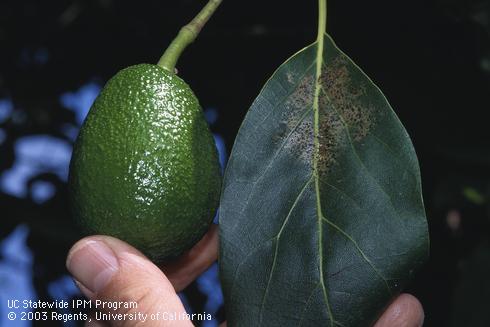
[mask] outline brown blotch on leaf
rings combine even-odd
[[[291,133],[285,144],[285,149],[290,151],[290,153],[296,156],[308,164],[312,164],[313,160],[314,148],[314,131],[313,116],[314,115],[310,114],[298,124]]]
[[[335,113],[330,111],[331,112],[321,112],[320,115],[319,133],[318,137],[319,141],[319,148],[317,168],[320,173],[326,173],[330,167],[337,162],[338,149],[341,144],[345,144],[345,133],[343,132],[343,128],[342,122]]]
[[[373,120],[372,109],[363,102],[362,99],[366,92],[364,85],[355,85],[352,81],[348,67],[349,63],[345,57],[339,56],[334,60],[324,69],[319,81],[322,87],[319,100],[320,119],[319,134],[320,145],[319,150],[318,168],[320,172],[326,172],[337,160],[339,147],[349,142],[348,135],[350,135],[351,140],[355,142],[359,142],[366,137],[373,124]]]
[[[277,129],[282,130],[284,137],[287,137],[284,147],[287,150],[293,155],[310,164],[312,163],[314,150],[314,139],[313,135],[314,131],[312,110],[315,88],[313,75],[306,75],[299,82],[296,88],[291,94],[285,102],[285,106],[283,114],[283,119]],[[284,124],[286,127],[284,133]]]
[[[286,101],[286,107],[295,110],[302,111],[307,108],[311,107],[313,105],[314,91],[315,91],[314,78],[312,75],[307,75],[301,79],[296,88]]]
[[[319,102],[319,132],[318,137],[319,143],[317,168],[320,173],[326,173],[337,162],[340,147],[348,146],[348,142],[360,142],[366,137],[373,125],[373,118],[372,109],[363,99],[366,93],[365,86],[353,83],[349,70],[349,63],[345,57],[339,56],[328,64],[319,79],[321,87]],[[292,154],[312,166],[315,153],[314,122],[314,111],[306,112],[313,107],[315,88],[315,76],[309,75],[301,79],[294,91],[285,102],[284,113],[280,124],[276,135],[281,135],[281,139],[287,138],[283,147]],[[293,77],[291,75],[287,75],[288,81]]]

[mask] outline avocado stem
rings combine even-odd
[[[203,8],[191,22],[181,28],[178,34],[166,50],[157,64],[163,68],[173,73],[177,62],[185,48],[195,40],[203,27],[216,10],[223,0],[209,0],[207,4]]]

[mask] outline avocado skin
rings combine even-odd
[[[109,235],[123,240],[137,248],[156,263],[178,256],[191,247],[204,235],[212,221],[219,203],[221,176],[216,147],[198,100],[188,85],[177,76],[156,65],[140,64],[121,70],[105,86],[93,104],[76,140],[70,165],[69,188],[74,216],[84,233]]]

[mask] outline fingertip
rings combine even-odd
[[[132,246],[125,242],[116,238],[110,236],[102,235],[93,235],[91,236],[87,236],[81,239],[74,244],[69,251],[66,260],[66,266],[69,267],[75,253],[83,249],[88,245],[93,244],[104,244],[114,252],[117,253],[123,253],[125,252],[134,254],[146,258],[141,252]]]
[[[210,255],[207,256],[214,261],[216,260],[218,251],[218,225],[212,224],[207,232],[202,238],[189,252],[190,255],[196,254],[200,255],[202,252],[206,252]]]
[[[126,303],[133,302],[137,303],[138,312],[152,313],[157,312],[168,312],[185,313],[184,308],[172,285],[162,271],[140,252],[125,242],[108,236],[91,236],[78,241],[69,252],[67,260],[67,267],[82,292],[91,299],[100,300],[104,303]],[[134,307],[121,306],[115,309],[102,307],[96,309],[107,312],[114,312],[124,314],[134,311]],[[97,322],[93,319],[91,323],[98,327]]]
[[[219,243],[218,238],[219,236],[218,225],[212,224],[207,232],[197,244],[196,244],[189,250],[183,254],[175,261],[164,264],[159,266],[168,278],[174,287],[176,291],[181,291],[207,269],[217,260]]]
[[[88,236],[89,237],[85,237],[79,240],[73,245],[72,246],[68,252],[65,262],[65,266],[68,268],[73,258],[73,255],[77,252],[84,247],[90,242],[92,237]]]
[[[78,281],[79,280],[74,279],[74,282],[77,287],[81,292],[84,296],[91,300],[94,299],[95,299],[95,294],[82,284]]]
[[[376,323],[374,327],[389,327],[393,326],[406,327],[418,327],[422,326],[425,318],[423,307],[419,300],[412,295],[405,293],[398,296],[388,307]]]
[[[106,322],[97,320],[94,318],[92,318],[85,323],[85,327],[109,327],[109,326]]]
[[[414,326],[422,326],[425,318],[425,314],[421,303],[416,297],[408,293],[404,293],[399,296],[400,305],[404,311],[411,314],[412,321],[414,322]]]
[[[73,245],[68,254],[66,262],[66,266],[68,270],[73,276],[79,285],[83,286],[82,292],[88,296],[91,293],[96,294],[104,289],[112,280],[114,276],[118,275],[121,269],[126,271],[126,267],[136,266],[145,271],[161,273],[158,268],[151,263],[142,253],[127,243],[109,236],[96,235],[83,238]]]

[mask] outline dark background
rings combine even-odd
[[[426,312],[426,326],[490,326],[490,209],[490,132],[488,117],[490,106],[490,2],[486,0],[454,0],[374,1],[330,0],[328,30],[338,44],[381,87],[411,136],[420,160],[425,200],[431,235],[431,259],[408,289],[422,301]],[[6,237],[20,224],[29,228],[27,241],[33,256],[33,283],[38,297],[42,299],[53,297],[48,285],[66,275],[64,258],[68,249],[77,237],[70,220],[63,173],[37,166],[36,173],[21,181],[26,191],[14,193],[3,184],[19,158],[19,143],[34,137],[52,137],[71,145],[78,124],[77,113],[60,100],[61,95],[74,94],[86,85],[101,86],[119,70],[130,65],[144,62],[155,63],[180,27],[194,16],[206,1],[198,0],[160,1],[83,0],[65,1],[0,0],[0,146],[0,239]],[[228,152],[247,109],[273,71],[291,55],[313,41],[316,35],[316,1],[237,1],[225,0],[194,45],[187,50],[178,64],[179,74],[190,84],[205,108],[216,108],[219,120],[212,126],[213,132],[223,136]],[[208,295],[193,284],[187,292],[187,300],[199,312]],[[225,317],[221,308],[216,314],[218,321]],[[0,273],[0,298],[3,291]]]

